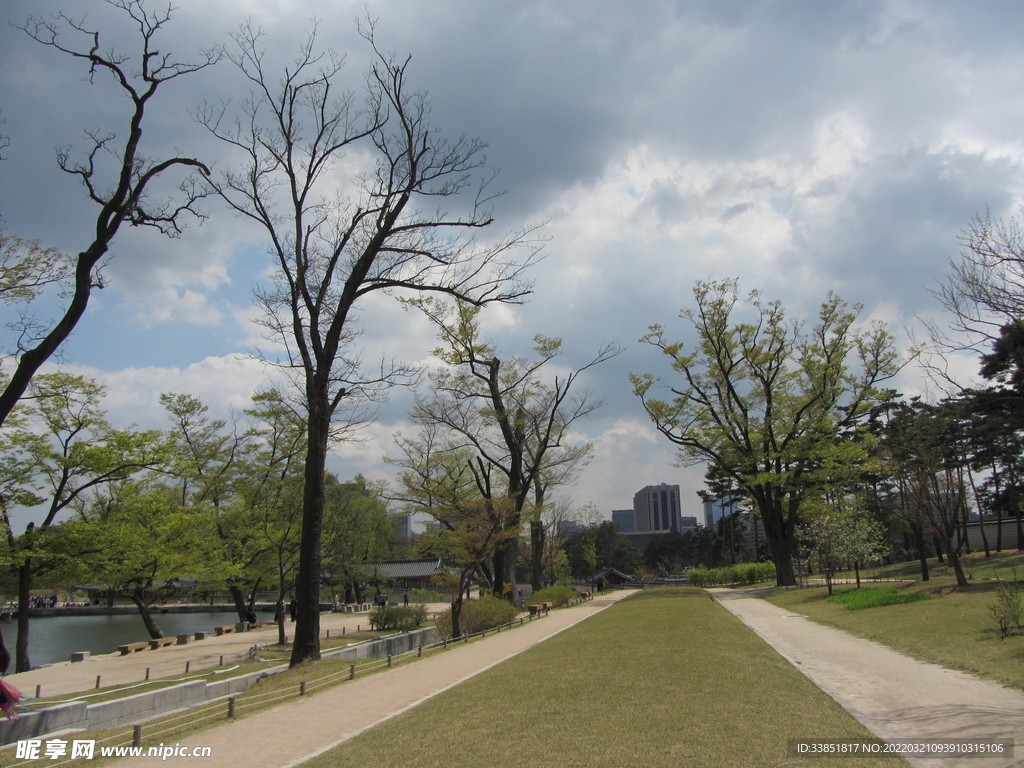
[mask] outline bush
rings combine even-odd
[[[689,584],[698,587],[705,587],[734,584],[741,584],[748,585],[773,579],[775,575],[775,568],[772,562],[760,562],[758,563],[745,563],[730,567],[722,568],[701,569],[695,568],[688,572]]]
[[[574,599],[578,596],[576,591],[570,587],[562,586],[554,586],[535,592],[529,596],[528,601],[530,604],[543,602],[551,603],[554,607],[560,607],[566,605],[570,600]]]
[[[374,609],[369,616],[369,622],[372,628],[379,630],[386,630],[409,631],[417,628],[423,625],[427,618],[427,611],[424,605],[414,606],[385,606]]]
[[[875,589],[861,589],[840,593],[827,598],[828,602],[844,604],[851,610],[857,610],[867,608],[910,603],[930,599],[931,595],[926,592],[908,593],[893,587]]]
[[[507,624],[514,619],[518,612],[515,606],[505,600],[491,596],[487,596],[477,600],[467,600],[463,602],[460,617],[460,628],[464,634],[472,634]],[[434,622],[441,639],[449,639],[453,638],[451,619],[451,606],[447,610],[437,616]]]
[[[411,603],[428,603],[445,602],[445,596],[441,593],[424,589],[415,588],[409,591],[409,599]]]
[[[1022,613],[1024,609],[1022,602],[1021,589],[1016,580],[1017,573],[1015,569],[1013,581],[1001,581],[996,584],[996,602],[988,604],[988,609],[991,616],[1000,626],[1001,637],[1007,637],[1011,625],[1015,625],[1019,631],[1021,627]]]

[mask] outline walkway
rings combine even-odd
[[[906,656],[883,645],[814,622],[801,615],[794,614],[756,597],[756,590],[711,589],[716,599],[868,728],[882,739],[950,739],[1015,741],[1016,757],[1009,759],[910,759],[916,766],[971,766],[985,768],[1024,766],[1024,694],[994,683]]]
[[[522,652],[632,594],[624,590],[601,596],[590,602],[552,612],[545,618],[467,645],[459,646],[394,669],[344,683],[316,694],[183,738],[182,743],[188,747],[207,746],[212,747],[212,757],[200,760],[201,768],[232,768],[240,764],[239,750],[243,751],[245,768],[290,768],[308,760],[381,723],[392,718]],[[117,760],[117,768],[143,768],[153,762],[143,758]],[[169,757],[161,765],[197,764],[195,759]]]
[[[258,630],[215,636],[211,624],[209,638],[180,646],[173,645],[155,650],[142,650],[122,657],[115,649],[112,653],[92,656],[83,662],[64,662],[43,666],[27,672],[9,675],[5,679],[18,688],[27,696],[35,696],[36,686],[41,685],[43,697],[87,691],[95,688],[97,675],[101,677],[101,686],[125,685],[145,680],[147,667],[152,679],[184,677],[187,662],[191,673],[217,666],[222,655],[226,665],[247,658],[249,649],[254,645],[269,645],[277,643],[278,629],[272,624]],[[360,626],[366,630],[369,625],[369,612],[351,614],[339,613],[325,613],[321,615],[321,639],[330,631],[332,638],[343,631],[353,632]],[[427,604],[428,611],[435,613],[446,609],[446,604]],[[223,624],[233,623],[235,614],[225,613]],[[285,626],[290,641],[294,631],[294,624],[290,623]]]

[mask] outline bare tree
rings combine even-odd
[[[303,529],[296,589],[298,609],[292,664],[319,657],[319,614],[320,547],[325,494],[324,471],[333,421],[341,408],[379,399],[388,386],[407,379],[410,369],[386,361],[369,376],[351,350],[357,331],[353,310],[368,294],[431,291],[457,296],[475,304],[520,301],[530,292],[520,275],[539,253],[529,231],[515,233],[490,244],[481,244],[471,234],[491,223],[485,178],[465,213],[453,214],[437,206],[470,190],[484,161],[482,143],[462,137],[449,141],[431,125],[428,98],[408,85],[408,62],[381,53],[374,43],[372,23],[362,31],[374,54],[366,75],[365,102],[359,107],[353,94],[338,91],[343,62],[332,51],[318,52],[315,26],[296,57],[279,78],[268,71],[262,31],[246,23],[233,37],[235,46],[228,56],[250,82],[252,93],[230,116],[226,107],[203,106],[197,119],[244,157],[240,169],[223,174],[214,189],[236,213],[265,229],[277,273],[272,285],[257,292],[267,330],[286,348],[282,364],[298,375],[309,420],[303,503]],[[372,164],[341,185],[334,174],[341,159],[350,151],[359,158],[372,157]]]
[[[209,171],[197,158],[172,157],[161,160],[145,156],[142,150],[143,123],[146,111],[162,84],[212,65],[222,56],[219,47],[201,51],[196,62],[181,62],[156,48],[155,37],[170,18],[172,9],[151,12],[142,0],[105,0],[108,4],[127,13],[138,29],[139,56],[135,60],[115,50],[101,50],[100,33],[61,13],[48,20],[32,15],[21,29],[38,42],[87,64],[90,82],[103,73],[113,77],[130,106],[126,133],[86,132],[90,148],[82,160],[74,160],[69,149],[57,152],[60,169],[78,178],[85,187],[88,198],[99,207],[92,242],[74,259],[72,284],[64,314],[48,329],[25,323],[21,331],[13,374],[0,394],[0,425],[6,420],[42,364],[53,355],[74,329],[86,310],[92,289],[103,285],[100,270],[111,243],[123,224],[153,227],[172,237],[180,235],[185,212],[199,216],[193,206],[203,194],[189,177],[180,184],[181,196],[174,200],[149,201],[146,189],[159,177],[174,169]],[[65,35],[76,39],[67,42]]]

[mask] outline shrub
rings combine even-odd
[[[409,600],[413,603],[428,603],[445,602],[445,596],[441,593],[424,589],[415,588],[409,591]]]
[[[691,569],[688,573],[688,579],[690,584],[697,587],[706,587],[722,585],[739,584],[749,585],[772,579],[775,574],[774,564],[770,562],[761,562],[757,563],[744,563],[729,567],[704,569],[697,568]]]
[[[855,610],[867,608],[909,603],[931,599],[931,595],[926,592],[908,593],[893,587],[875,589],[861,589],[840,593],[827,598],[828,602],[844,604],[851,610]]]
[[[554,586],[533,593],[528,599],[529,604],[544,602],[550,603],[555,607],[560,607],[567,604],[571,600],[577,598],[577,593],[574,589],[564,586]]]
[[[1021,589],[1016,580],[1016,571],[1014,581],[1001,581],[996,584],[996,601],[987,606],[990,614],[1000,627],[1001,637],[1005,638],[1008,634],[1010,626],[1015,625],[1019,631],[1021,627],[1022,613],[1024,609],[1022,605]]]
[[[477,600],[467,600],[463,602],[460,617],[460,628],[464,634],[471,634],[494,628],[509,623],[516,615],[518,611],[515,606],[505,600],[491,596],[487,596]],[[434,622],[441,639],[451,639],[453,635],[451,621],[451,606],[447,610],[437,616]]]
[[[386,630],[409,631],[423,625],[427,617],[427,611],[424,605],[414,606],[385,606],[374,609],[369,616],[369,622],[372,628],[379,630]]]

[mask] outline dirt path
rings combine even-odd
[[[198,760],[172,756],[160,762],[165,765],[188,764],[211,768],[243,766],[250,768],[292,768],[379,724],[396,716],[570,627],[634,592],[624,590],[605,595],[572,608],[555,611],[541,620],[380,673],[351,681],[310,696],[180,739],[187,747],[210,746],[213,756]],[[124,758],[116,761],[118,768],[153,766],[152,758]]]
[[[882,739],[949,739],[1014,741],[1017,746],[1015,758],[933,759],[910,759],[911,764],[928,767],[973,766],[977,768],[1003,768],[1007,766],[1024,766],[1024,694],[994,683],[906,656],[887,647],[814,622],[756,597],[752,590],[711,589],[716,599],[868,728]]]

